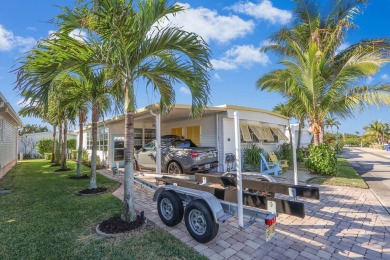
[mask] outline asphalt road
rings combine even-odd
[[[351,164],[354,168],[362,177],[366,182],[372,191],[389,213],[390,215],[390,153],[383,150],[379,150],[367,148],[343,148],[343,155]]]

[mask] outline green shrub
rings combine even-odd
[[[328,175],[332,176],[336,175],[337,171],[337,160],[335,154],[333,150],[329,145],[325,144],[321,144],[317,146],[312,145],[309,149],[309,155],[308,159],[304,165],[313,173],[323,175]]]
[[[245,164],[251,165],[250,166],[251,169],[245,169],[247,170],[251,170],[252,168],[259,169],[261,160],[260,153],[263,153],[264,155],[264,150],[256,145],[257,144],[251,143],[253,144],[249,144],[249,146],[243,149],[243,155]]]
[[[52,143],[53,139],[49,138],[41,138],[43,139],[39,140],[36,146],[38,153],[44,156],[45,153],[51,153],[52,151]]]
[[[298,148],[296,152],[297,160],[297,162],[303,162],[305,157],[305,156],[304,152],[302,148]]]
[[[78,155],[78,150],[72,150],[72,159],[76,160]]]
[[[76,148],[76,143],[77,143],[76,139],[72,138],[73,139],[68,139],[67,142],[67,148],[70,149],[75,150]]]
[[[45,160],[51,160],[52,156],[52,153],[44,153],[44,156]]]
[[[278,147],[277,151],[275,152],[279,160],[288,160],[290,165],[293,163],[293,155],[290,144],[288,143],[284,143]]]
[[[97,169],[101,169],[104,168],[104,165],[99,155],[97,155],[96,162],[96,167]]]
[[[87,150],[83,149],[82,152],[82,164],[83,164],[87,165],[90,160],[89,158],[89,154],[88,154]]]

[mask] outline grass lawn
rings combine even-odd
[[[108,239],[97,236],[94,231],[97,224],[111,216],[120,213],[121,207],[121,201],[109,193],[101,195],[80,197],[74,194],[78,191],[88,188],[89,180],[72,180],[67,177],[74,175],[75,171],[52,173],[60,167],[50,167],[49,161],[41,160],[30,160],[21,162],[0,181],[0,189],[13,189],[13,193],[6,195],[0,195],[0,259],[157,259],[205,259],[167,232],[157,227],[151,227],[143,231],[120,238],[114,238]],[[118,187],[118,183],[98,174],[98,186],[104,186],[113,191]],[[89,173],[89,168],[83,168],[83,173]],[[72,161],[69,166],[75,170],[75,165]]]
[[[319,177],[311,180],[307,183],[317,184],[343,186],[361,188],[368,188],[366,184],[361,177],[353,168],[345,158],[337,158],[338,164],[338,172],[336,176],[332,177]]]

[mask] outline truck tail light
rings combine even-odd
[[[273,225],[276,221],[276,217],[275,215],[271,215],[269,216],[265,219],[265,223],[268,227],[269,226]]]
[[[193,158],[195,158],[199,156],[199,153],[195,152],[190,152],[189,155]]]

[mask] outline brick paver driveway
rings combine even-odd
[[[257,223],[244,230],[240,230],[235,218],[220,225],[219,233],[213,241],[202,245],[191,238],[182,222],[175,227],[166,227],[159,218],[156,205],[152,200],[153,192],[136,185],[136,210],[144,211],[147,218],[172,234],[186,244],[210,259],[344,259],[358,258],[375,259],[390,259],[390,217],[375,197],[370,190],[344,187],[321,186],[321,202],[305,199],[306,215],[304,219],[281,214],[277,220],[277,234],[269,242],[265,242],[265,231],[263,223]],[[123,185],[113,193],[119,198],[123,199]],[[113,178],[110,172],[105,172],[108,177]]]

